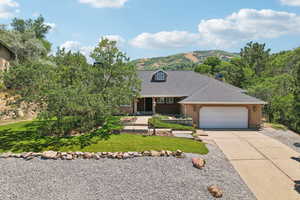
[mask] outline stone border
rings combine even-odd
[[[161,150],[163,151],[156,151],[150,150],[152,151],[134,152],[100,152],[96,153],[86,152],[62,152],[50,151],[46,151],[42,153],[29,152],[18,154],[10,153],[6,153],[0,154],[0,158],[5,158],[3,159],[12,158],[20,158],[26,160],[30,160],[34,158],[39,158],[45,160],[49,159],[56,160],[63,160],[86,159],[91,159],[98,160],[102,158],[115,159],[127,159],[139,157],[168,157],[172,156],[178,158],[184,158],[185,154],[181,150],[173,151]]]

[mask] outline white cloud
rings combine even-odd
[[[122,36],[118,35],[103,35],[105,36],[101,36],[103,37],[99,39],[101,40],[103,38],[113,41],[116,41],[117,43],[117,44],[121,45],[125,43],[126,41]]]
[[[80,52],[87,57],[89,57],[90,54],[94,47],[90,46],[83,46],[80,42],[76,41],[67,41],[61,45],[60,48],[65,48],[66,51],[79,52]]]
[[[80,3],[88,4],[92,6],[92,7],[99,8],[119,8],[123,7],[128,0],[79,0]]]
[[[153,33],[143,33],[139,35],[132,40],[130,42],[131,45],[136,47],[143,48],[182,48],[188,46],[193,45],[198,42],[200,38],[199,34],[195,33],[191,33],[184,31],[171,31],[169,32],[165,31],[161,31],[163,32]]]
[[[19,5],[16,1],[12,0],[0,0],[0,18],[10,18],[14,16],[15,14],[19,12],[19,10],[17,8],[20,6]]]
[[[287,35],[300,34],[300,16],[293,13],[270,10],[241,9],[241,10],[230,15],[224,18],[202,20],[198,26],[198,33],[192,33],[185,31],[174,31],[166,32],[166,31],[155,33],[142,33],[131,40],[130,45],[141,48],[177,48],[186,47],[194,45],[200,45],[212,48],[229,48],[251,40],[268,39],[277,38],[281,36]]]
[[[280,0],[283,5],[296,6],[300,6],[300,0]]]
[[[202,43],[207,44],[212,44],[218,47],[221,46],[231,46],[241,42],[249,40],[266,39],[277,38],[284,35],[295,34],[300,34],[300,16],[293,13],[273,11],[274,10],[265,10],[245,9],[241,9],[240,11],[229,16],[223,19],[218,19],[202,20],[198,27],[201,37]]]

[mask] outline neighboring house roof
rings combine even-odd
[[[235,104],[233,103],[258,104],[264,104],[265,102],[250,96],[244,94],[245,90],[217,80],[201,74],[191,71],[166,71],[168,77],[166,82],[156,82],[152,81],[152,76],[155,71],[138,71],[138,75],[142,82],[141,97],[188,97],[183,100],[179,103],[187,104],[200,103],[214,103],[212,104],[222,103]]]
[[[11,48],[7,46],[4,42],[0,40],[0,45],[4,47],[6,49],[8,50],[6,51],[9,51],[13,58],[14,60],[16,57],[16,55],[14,51],[12,50],[11,49]]]

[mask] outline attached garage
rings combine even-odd
[[[202,107],[199,111],[199,124],[200,128],[209,129],[209,128],[216,129],[221,128],[219,129],[226,128],[248,128],[248,109],[245,107],[216,107],[208,106],[206,107]]]

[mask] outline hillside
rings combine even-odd
[[[239,54],[218,50],[211,50],[207,51],[195,51],[187,53],[177,54],[164,57],[147,58],[139,59],[132,61],[133,64],[137,65],[139,70],[153,70],[157,69],[174,70],[184,70],[191,69],[197,64],[199,64],[203,62],[207,57],[216,56],[220,58],[225,61],[233,57],[235,57],[239,56]]]

